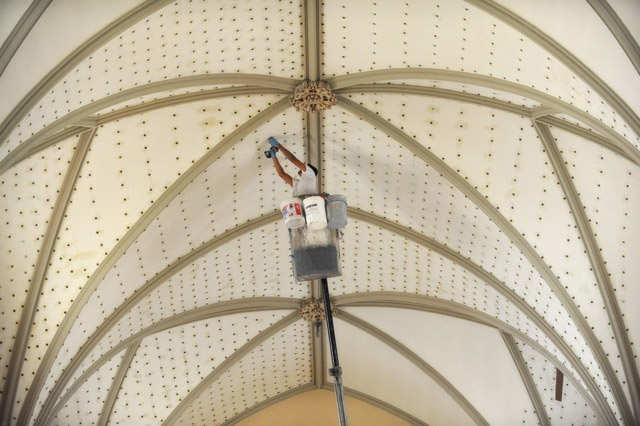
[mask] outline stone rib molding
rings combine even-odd
[[[97,424],[99,426],[105,426],[108,424],[116,399],[131,363],[141,342],[141,339],[139,339],[128,347],[122,359],[105,400],[103,404],[103,408],[100,414]]]
[[[67,391],[57,403],[47,418],[40,417],[35,424],[45,424],[52,419],[68,400],[90,376],[113,357],[139,340],[165,330],[195,322],[232,314],[252,312],[282,310],[295,310],[295,314],[299,316],[297,311],[303,299],[271,297],[256,297],[254,298],[239,299],[220,302],[186,311],[160,321],[127,338],[108,351],[95,362],[71,385]]]
[[[630,157],[616,145],[612,143],[606,138],[588,129],[547,114],[556,113],[549,107],[528,108],[512,103],[475,94],[425,86],[401,84],[381,83],[379,84],[361,84],[336,90],[335,94],[382,93],[391,93],[432,97],[459,101],[487,107],[526,117],[532,116],[537,120],[558,127],[601,145],[633,162],[634,160]]]
[[[303,6],[303,28],[304,26],[303,38],[305,53],[305,72],[306,80],[315,81],[319,79],[321,75],[321,57],[322,53],[321,48],[321,0],[305,0]]]
[[[607,381],[619,406],[625,421],[631,423],[632,417],[628,416],[630,412],[627,401],[623,394],[621,386],[600,343],[586,320],[556,276],[552,272],[549,267],[531,245],[499,211],[470,184],[443,161],[408,135],[371,111],[350,100],[343,97],[338,97],[338,105],[382,131],[395,140],[442,175],[472,201],[481,210],[485,213],[525,256],[547,284],[567,311],[591,350]],[[595,395],[597,399],[601,398],[600,403],[607,404],[597,386],[598,391]],[[595,384],[590,374],[586,374],[582,379]],[[590,391],[595,392],[595,388]]]
[[[47,139],[59,131],[69,126],[75,125],[93,114],[110,107],[137,97],[174,89],[221,84],[243,84],[264,87],[270,89],[279,89],[287,91],[296,85],[296,80],[259,74],[222,73],[218,74],[204,74],[164,80],[134,87],[111,95],[83,106],[71,112],[49,124],[18,146],[2,160],[0,172],[6,170],[8,164],[14,164],[21,159],[26,158],[30,152],[41,144],[46,143]],[[92,125],[95,123],[85,123],[85,125]],[[7,160],[11,155],[11,161]]]
[[[479,105],[523,116],[530,116],[531,109],[517,104],[476,94],[441,88],[417,85],[386,83],[379,83],[377,84],[359,84],[345,87],[335,90],[336,95],[347,94],[372,93],[389,93],[425,96],[452,100]]]
[[[9,135],[18,124],[47,92],[79,63],[109,41],[138,22],[171,2],[171,0],[147,0],[130,11],[100,31],[94,36],[75,50],[51,71],[30,91],[0,124],[0,147]]]
[[[305,56],[305,80],[314,81],[321,79],[322,52],[321,17],[321,0],[304,0],[303,5],[303,40]],[[303,113],[303,122],[306,153],[306,162],[312,164],[318,169],[317,188],[318,193],[323,192],[322,171],[322,156],[321,152],[322,140],[322,112]],[[322,326],[318,336],[313,324],[311,324],[313,379],[316,388],[322,388],[324,381],[324,329]],[[310,285],[312,297],[317,299],[321,297],[319,280],[313,280]]]
[[[1,77],[9,63],[28,34],[51,2],[51,0],[34,0],[18,22],[5,41],[0,48],[0,75]]]
[[[617,424],[613,415],[607,415],[605,411],[610,411],[608,405],[599,404],[584,387],[563,364],[541,345],[527,335],[506,323],[491,316],[464,305],[454,302],[424,295],[412,294],[397,292],[379,291],[377,292],[355,293],[336,296],[333,300],[336,307],[383,307],[415,310],[440,314],[470,321],[497,329],[514,336],[528,344],[542,355],[565,375],[585,399],[591,408],[597,413],[598,417],[609,424]]]
[[[609,29],[620,45],[639,74],[640,74],[640,47],[627,28],[613,9],[606,0],[586,0]]]
[[[235,416],[223,423],[222,426],[229,426],[234,425],[263,410],[271,406],[295,396],[304,393],[315,390],[317,388],[312,384],[307,384],[300,386],[281,393],[258,403]]]
[[[552,96],[526,86],[493,77],[457,71],[427,68],[396,68],[370,71],[348,74],[327,79],[335,90],[359,84],[369,84],[378,81],[419,79],[451,81],[460,83],[471,84],[511,93],[531,99],[552,108],[558,112],[566,114],[582,122],[600,133],[606,137],[629,157],[636,164],[640,164],[640,151],[627,140],[602,122],[581,110]]]
[[[300,319],[298,312],[294,312],[261,332],[247,343],[237,350],[217,367],[193,389],[189,393],[175,408],[163,422],[161,426],[166,426],[173,425],[180,417],[199,396],[223,374],[253,349],[257,347],[269,338]]]
[[[583,127],[568,122],[557,117],[547,115],[537,118],[536,121],[542,123],[568,131],[598,144],[610,150],[632,162],[635,161],[630,157],[616,145],[606,138],[597,133]]]
[[[93,115],[77,121],[75,125],[38,141],[28,150],[14,150],[0,161],[0,175],[14,165],[27,158],[61,140],[85,130],[85,128],[79,126],[84,120],[86,124],[92,123],[90,127],[98,127],[110,122],[157,109],[180,104],[221,97],[272,94],[288,94],[288,90],[256,86],[241,86],[208,90],[166,97],[134,106],[124,108],[97,116]]]
[[[173,276],[203,256],[225,244],[234,240],[247,233],[259,228],[273,223],[282,216],[278,210],[245,223],[229,230],[205,243],[196,249],[183,256],[160,272],[147,282],[120,305],[98,328],[81,347],[79,351],[75,354],[56,382],[45,402],[43,412],[56,400],[66,385],[86,358],[115,325],[130,311],[149,294]]]
[[[22,310],[19,324],[8,365],[7,376],[4,383],[3,396],[0,407],[1,416],[0,420],[3,425],[11,424],[17,389],[34,318],[47,270],[68,203],[93,137],[95,130],[89,130],[81,135],[68,168],[51,215],[35,265],[33,274],[31,278],[26,301]]]
[[[170,106],[222,97],[273,94],[278,94],[287,95],[290,91],[280,88],[259,86],[255,85],[248,85],[246,86],[241,86],[213,89],[171,96],[120,109],[115,111],[102,114],[98,116],[90,116],[96,120],[96,127],[107,123],[134,115]]]
[[[388,346],[417,367],[426,375],[430,378],[458,404],[477,425],[484,425],[488,426],[489,424],[472,404],[443,376],[434,368],[415,353],[394,338],[375,327],[369,323],[343,310],[339,310],[338,315],[339,319],[365,332]]]
[[[620,97],[601,79],[590,69],[575,56],[553,39],[546,35],[539,29],[511,11],[494,1],[482,0],[464,0],[469,3],[507,24],[536,43],[552,55],[583,80],[625,120],[636,134],[640,136],[640,119],[624,100]]]
[[[448,247],[436,241],[417,232],[383,218],[377,216],[352,207],[348,207],[348,216],[354,219],[362,221],[386,230],[423,246],[454,262],[481,280],[503,296],[530,319],[550,340],[556,346],[579,375],[586,385],[594,395],[600,394],[599,404],[609,407],[601,394],[597,385],[579,359],[554,328],[549,325],[537,312],[503,283],[485,270],[460,254]]]
[[[353,93],[394,93],[427,96],[460,101],[488,107],[523,116],[533,116],[532,110],[512,103],[478,95],[446,89],[435,88],[422,86],[398,84],[364,84],[336,90],[336,93],[348,94]],[[86,117],[93,120],[94,126],[100,126],[119,119],[169,106],[226,96],[258,95],[263,94],[288,94],[288,90],[258,86],[242,86],[237,87],[214,89],[179,95],[171,96],[107,113],[98,116],[94,115]],[[620,155],[633,162],[633,159],[606,138],[588,129],[555,117],[543,113],[549,113],[551,109],[538,110],[542,115],[535,117],[537,121],[563,129],[596,143]],[[19,162],[60,141],[85,130],[85,128],[76,125],[60,131],[38,143],[27,152],[18,151],[9,153],[4,159],[0,160],[0,175]],[[321,127],[322,113],[318,111],[320,124],[311,122],[314,115],[305,114],[305,125]],[[321,163],[320,159],[312,160],[317,157],[312,153],[310,163]],[[318,167],[319,177],[323,174],[320,166]],[[315,133],[311,127],[311,133]]]
[[[85,284],[60,324],[44,356],[27,394],[19,418],[19,422],[27,422],[33,411],[36,401],[50,369],[65,339],[84,306],[101,281],[117,261],[149,224],[153,221],[184,188],[213,162],[243,138],[263,124],[281,113],[290,107],[287,96],[276,103],[267,108],[240,126],[222,140],[213,148],[208,151],[175,181],[148,209],[117,243],[94,272]]]
[[[535,385],[529,373],[525,362],[512,336],[500,330],[500,334],[503,339],[508,350],[512,358],[529,396],[541,426],[551,426],[546,410]]]
[[[534,121],[534,126],[542,142],[570,208],[583,242],[607,312],[624,370],[635,418],[640,420],[640,380],[627,331],[610,278],[589,220],[576,188],[568,171],[561,153],[548,127],[543,124]],[[624,394],[620,397],[625,398]]]

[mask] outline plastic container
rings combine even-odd
[[[326,208],[328,227],[333,229],[337,229],[344,228],[347,224],[347,208],[346,197],[336,194],[327,197]]]
[[[323,197],[319,196],[312,196],[304,199],[303,203],[304,205],[304,211],[306,218],[307,227],[312,230],[320,230],[327,227],[327,220],[325,208],[325,201]]]
[[[286,226],[290,229],[294,229],[299,228],[305,225],[305,219],[303,213],[302,205],[302,201],[298,198],[294,197],[283,201],[280,206]]]

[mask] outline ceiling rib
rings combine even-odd
[[[140,338],[128,347],[124,356],[122,359],[107,395],[103,404],[103,408],[100,414],[97,424],[99,426],[105,426],[108,424],[116,399],[131,363],[141,342]]]
[[[639,74],[640,74],[640,47],[627,28],[613,9],[606,0],[586,0],[609,29],[620,45]]]
[[[472,404],[443,376],[435,369],[414,352],[392,337],[365,321],[342,310],[338,310],[338,316],[340,320],[348,323],[371,335],[385,344],[412,363],[428,376],[458,404],[477,425],[490,425]]]
[[[531,115],[531,108],[525,107],[514,103],[476,94],[448,89],[418,85],[382,83],[376,84],[361,84],[344,87],[335,90],[335,94],[384,93],[388,93],[425,96],[452,100],[479,105],[527,117]]]
[[[226,97],[252,95],[275,94],[287,95],[291,91],[280,88],[251,85],[246,86],[239,86],[206,90],[167,97],[124,108],[95,117],[97,126],[98,126],[133,115],[142,113],[165,107],[221,97]]]
[[[261,332],[227,358],[218,366],[194,388],[188,394],[174,409],[163,422],[161,426],[166,426],[173,425],[193,402],[197,399],[200,394],[204,391],[220,377],[224,373],[243,357],[266,340],[291,324],[300,319],[299,313],[296,311]]]
[[[13,29],[3,44],[0,48],[0,77],[16,52],[35,24],[51,2],[51,0],[34,0]]]
[[[483,211],[514,244],[532,264],[565,308],[574,322],[587,343],[611,387],[614,391],[614,398],[623,394],[620,384],[600,343],[584,317],[555,275],[551,271],[549,267],[530,244],[496,208],[463,178],[444,162],[408,135],[376,114],[354,102],[343,97],[338,96],[338,105],[384,132],[441,174]],[[590,389],[598,399],[610,409],[600,390],[591,376],[584,368],[582,363],[578,362],[583,380],[590,384]],[[626,398],[616,398],[616,402],[621,406],[628,405]],[[631,417],[624,420],[631,421]]]
[[[483,281],[512,303],[532,321],[558,348],[592,392],[596,395],[599,389],[579,359],[554,328],[549,325],[536,311],[519,297],[503,283],[485,270],[460,254],[436,241],[417,232],[388,220],[352,207],[348,207],[348,216],[355,219],[360,220],[389,231],[421,245],[452,261]],[[607,403],[600,403],[608,407]]]
[[[597,414],[599,418],[610,424],[616,424],[615,416],[611,422],[611,416],[606,417],[606,410],[610,410],[607,404],[597,403],[592,396],[564,365],[547,350],[533,339],[519,330],[500,320],[470,307],[454,302],[430,296],[397,292],[378,291],[378,292],[355,293],[336,296],[333,301],[337,307],[384,307],[416,310],[435,313],[471,321],[492,327],[517,337],[524,342],[528,344],[547,359],[567,377],[585,399],[589,405]]]
[[[45,419],[42,412],[38,419],[37,424],[45,423],[55,416],[68,400],[82,385],[87,379],[114,356],[144,338],[171,328],[185,325],[190,323],[227,315],[252,312],[280,310],[297,310],[302,303],[302,299],[274,297],[256,297],[252,298],[238,299],[220,302],[186,311],[160,321],[127,338],[109,350],[90,366],[68,389]]]
[[[0,175],[6,172],[10,168],[19,162],[55,144],[78,134],[86,131],[87,127],[77,126],[73,126],[58,132],[48,138],[36,147],[27,153],[23,154],[20,158],[14,159],[12,154],[14,152],[9,153],[6,157],[0,160]]]
[[[596,143],[620,155],[630,161],[636,162],[630,157],[615,144],[608,139],[590,130],[566,121],[557,117],[551,116],[543,116],[536,118],[536,121],[565,130],[579,136]]]
[[[315,81],[319,79],[321,75],[321,11],[321,0],[304,0],[304,13],[303,17],[304,33],[305,65],[305,74],[307,80]]]
[[[68,126],[74,125],[87,117],[104,109],[137,97],[174,89],[221,84],[237,84],[258,86],[273,89],[280,89],[288,93],[295,87],[297,80],[287,78],[256,74],[228,73],[221,73],[217,74],[205,74],[169,79],[142,85],[116,93],[85,105],[69,113],[49,124],[16,147],[6,158],[12,157],[11,164],[14,164],[27,156],[35,147],[46,142],[49,137]],[[3,159],[0,170],[5,171],[9,162],[5,163],[6,159]]]
[[[500,333],[519,373],[536,413],[540,426],[551,426],[546,410],[535,385],[529,373],[525,362],[514,340],[513,336],[500,330]]]
[[[566,114],[584,123],[607,137],[635,163],[640,165],[640,151],[622,136],[596,118],[573,106],[554,97],[524,85],[488,76],[458,71],[427,68],[392,68],[386,69],[362,72],[333,77],[328,80],[334,90],[359,84],[369,84],[378,81],[418,79],[438,80],[449,81],[480,86],[511,93],[534,100],[552,108],[560,113]]]
[[[630,161],[634,161],[631,157],[608,139],[590,130],[572,123],[547,115],[556,111],[549,107],[528,108],[512,103],[480,95],[446,89],[415,85],[380,83],[378,84],[361,84],[342,88],[335,91],[336,94],[367,93],[393,93],[441,98],[479,105],[527,117],[531,116],[537,120],[563,129],[592,141],[626,158]]]
[[[48,223],[30,282],[26,301],[22,310],[20,319],[9,362],[3,390],[3,396],[0,407],[2,424],[11,424],[15,399],[25,354],[36,310],[41,293],[46,273],[71,194],[93,137],[95,130],[89,130],[81,135],[75,149],[73,156],[69,165]]]
[[[321,0],[304,0],[303,5],[303,40],[305,56],[305,74],[306,80],[315,81],[319,79],[321,75]],[[316,190],[318,194],[323,192],[321,147],[322,143],[322,113],[318,112],[302,113],[306,153],[306,162],[315,165],[318,171],[317,184]],[[314,329],[315,324],[311,323],[312,354],[313,372],[313,378],[316,388],[321,388],[325,381],[324,350],[323,327],[317,335]],[[310,282],[312,298],[317,299],[321,297],[319,280],[314,280]]]
[[[41,362],[26,396],[19,418],[19,422],[26,422],[31,416],[35,403],[49,371],[67,335],[81,311],[100,282],[121,256],[143,231],[150,224],[186,186],[211,164],[239,141],[260,126],[290,107],[288,98],[284,98],[256,115],[240,126],[218,143],[215,147],[208,151],[187,170],[155,201],[118,242],[96,269],[83,287],[60,324]],[[45,404],[45,408],[50,409],[53,402],[49,401],[49,405]]]
[[[509,25],[539,45],[557,59],[589,85],[600,96],[626,121],[636,134],[640,136],[640,119],[628,105],[601,79],[575,56],[557,42],[545,34],[539,29],[514,13],[496,2],[485,0],[464,0]]]
[[[363,93],[395,93],[428,96],[461,101],[489,107],[523,116],[533,116],[531,109],[484,96],[451,90],[421,86],[400,84],[363,84],[336,90],[336,94]],[[288,90],[259,86],[243,86],[237,87],[215,89],[167,97],[142,104],[124,108],[99,116],[92,116],[84,117],[94,120],[93,126],[100,126],[109,122],[164,107],[219,97],[264,94],[287,94]],[[14,150],[0,161],[0,175],[19,162],[60,141],[83,131],[84,127],[77,126],[82,120],[75,123],[77,127],[70,127],[60,131],[40,141],[28,150]],[[538,121],[570,132],[592,141],[624,157],[633,162],[632,158],[608,139],[593,131],[550,115],[541,114],[534,117]],[[309,114],[305,114],[305,125],[314,126],[321,130],[321,123],[315,124],[308,118]],[[311,164],[316,156],[313,154],[315,147],[311,146]],[[308,126],[305,131],[311,134],[318,133]],[[552,109],[538,110],[548,114]],[[318,166],[321,183],[322,181],[322,171]],[[320,142],[321,134],[316,138]],[[321,159],[315,160],[319,164]]]
[[[165,107],[221,97],[272,94],[288,94],[289,92],[283,89],[265,87],[261,86],[242,86],[235,87],[215,89],[167,97],[155,100],[142,104],[124,108],[98,116],[91,115],[78,120],[74,124],[75,126],[59,131],[52,135],[40,140],[27,150],[15,149],[0,161],[0,175],[13,166],[23,160],[65,138],[84,131],[85,127],[79,127],[83,121],[91,127],[97,127],[113,121]]]
[[[0,125],[0,147],[12,131],[46,93],[78,64],[96,50],[121,33],[138,22],[173,1],[171,0],[147,0],[104,28],[70,54],[43,78],[20,102],[3,121]]]
[[[632,403],[635,418],[640,420],[640,380],[629,338],[611,281],[588,217],[568,171],[561,153],[548,127],[543,124],[534,122],[534,126],[544,146],[572,213],[590,261],[609,319],[622,362]],[[624,394],[618,397],[626,399]]]
[[[135,306],[154,290],[183,269],[208,253],[233,240],[260,227],[273,223],[281,217],[279,210],[271,213],[252,220],[231,229],[213,238],[196,249],[181,257],[176,261],[157,274],[140,288],[115,310],[99,327],[82,346],[79,351],[75,354],[56,382],[47,400],[55,401],[85,359],[114,326]]]
[[[258,403],[235,416],[221,424],[221,426],[229,426],[234,425],[259,412],[271,406],[295,396],[304,393],[318,389],[312,382],[281,393]]]

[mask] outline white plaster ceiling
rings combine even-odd
[[[275,136],[297,155],[320,166],[322,190],[347,196],[350,219],[342,240],[342,276],[328,282],[338,310],[336,328],[347,396],[386,412],[400,424],[634,424],[640,417],[637,345],[640,340],[639,290],[640,214],[640,79],[628,46],[640,5],[620,0],[610,1],[618,21],[597,14],[605,0],[554,2],[515,1],[209,0],[82,2],[54,0],[37,8],[25,2],[0,2],[4,39],[21,40],[14,52],[1,48],[0,102],[0,353],[3,384],[1,424],[243,424],[298,395],[332,387],[326,338],[296,313],[303,300],[319,296],[312,283],[297,283],[292,276],[287,233],[276,208],[290,192],[263,157],[267,136]],[[339,104],[320,114],[305,115],[289,105],[288,94],[304,78],[328,80],[337,92]],[[565,374],[562,402],[555,399],[556,370]],[[25,25],[9,31],[26,10]],[[297,424],[313,424],[313,418],[302,417]]]

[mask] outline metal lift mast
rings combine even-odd
[[[333,317],[331,309],[327,278],[322,278],[321,281],[323,302],[325,310],[327,331],[331,354],[332,362],[332,368],[329,369],[329,373],[334,379],[334,387],[336,396],[340,426],[346,426],[348,425],[344,400],[344,390],[342,380],[342,370],[339,364],[338,352],[333,322]]]

